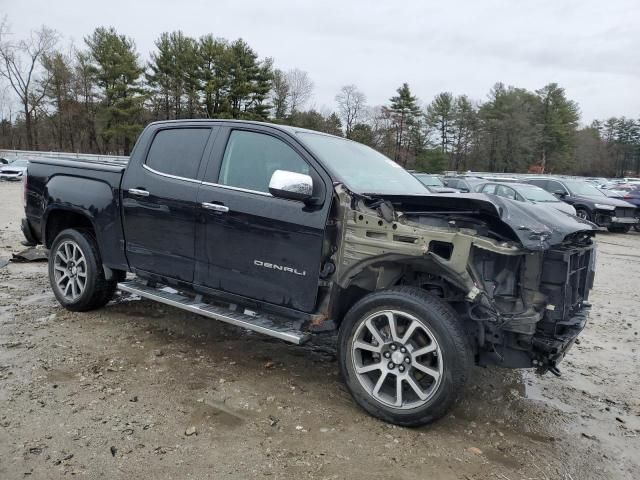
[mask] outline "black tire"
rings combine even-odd
[[[640,232],[640,224],[635,224],[634,226],[634,230],[637,232]]]
[[[631,225],[615,225],[607,227],[608,231],[614,233],[628,233],[631,229]]]
[[[66,229],[59,233],[53,243],[49,257],[49,278],[51,287],[57,300],[62,306],[71,311],[88,311],[102,307],[111,300],[117,287],[117,275],[110,280],[106,280],[98,247],[93,233],[87,229]],[[56,257],[63,244],[70,242],[77,246],[84,257],[85,261],[82,270],[86,277],[84,288],[76,298],[69,298],[58,284],[56,280]]]
[[[403,426],[413,427],[430,423],[442,417],[452,407],[463,391],[473,359],[473,354],[462,324],[456,313],[446,302],[418,288],[410,287],[395,287],[367,295],[353,306],[346,315],[340,327],[338,342],[338,354],[341,373],[348,388],[356,403],[372,415],[387,422]],[[366,389],[359,379],[352,350],[352,344],[363,323],[377,312],[390,310],[405,312],[413,317],[412,324],[416,320],[430,331],[438,345],[442,364],[439,385],[434,388],[430,397],[422,404],[414,408],[396,408],[382,402]],[[404,381],[400,381],[400,390],[412,392]],[[395,381],[399,382],[399,370],[396,374]],[[380,353],[380,362],[387,362]],[[406,374],[412,375],[412,370],[407,368]],[[415,348],[406,343],[407,349]]]
[[[592,221],[592,218],[590,213],[587,209],[583,208],[576,208],[576,216],[577,216],[586,220],[591,221]]]

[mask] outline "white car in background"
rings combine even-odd
[[[26,172],[29,164],[28,160],[22,159],[18,159],[8,164],[0,166],[0,180],[10,180],[17,181],[22,180],[23,176]]]

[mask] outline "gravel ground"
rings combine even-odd
[[[434,425],[416,429],[398,428],[373,419],[355,406],[340,380],[330,339],[319,339],[309,346],[297,347],[124,294],[99,311],[75,314],[61,309],[50,292],[45,263],[10,263],[0,269],[0,479],[76,477],[89,478],[204,478],[425,479],[561,479],[640,478],[640,398],[638,361],[640,286],[640,233],[623,234],[598,234],[598,270],[592,299],[594,306],[589,325],[561,368],[563,375],[538,377],[533,372],[475,368],[464,399],[449,415]],[[20,249],[21,185],[0,183],[0,264]]]

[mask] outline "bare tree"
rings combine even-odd
[[[307,72],[297,69],[287,71],[286,80],[289,87],[289,103],[290,113],[293,114],[303,107],[310,98],[313,92],[314,84],[309,77]]]
[[[338,104],[338,108],[341,120],[342,120],[345,126],[345,134],[347,138],[351,138],[351,132],[353,127],[363,115],[366,105],[366,98],[365,94],[358,90],[356,86],[352,84],[352,85],[343,86],[340,91],[336,96],[335,99]]]
[[[38,31],[31,31],[28,39],[13,43],[5,39],[9,32],[7,23],[5,18],[0,25],[0,76],[6,78],[20,100],[25,118],[25,125],[28,148],[34,149],[34,142],[32,124],[34,113],[43,100],[47,90],[50,79],[48,72],[41,67],[42,58],[53,49],[58,40],[58,34],[55,30],[42,26]]]

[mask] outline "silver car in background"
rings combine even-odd
[[[479,187],[477,191],[482,193],[500,196],[514,200],[524,202],[545,206],[564,212],[571,215],[576,215],[576,211],[573,206],[560,200],[554,195],[541,188],[534,185],[517,183],[494,183],[490,182]]]
[[[8,164],[0,166],[0,180],[20,181],[26,173],[28,167],[29,161],[24,159],[18,159]]]

